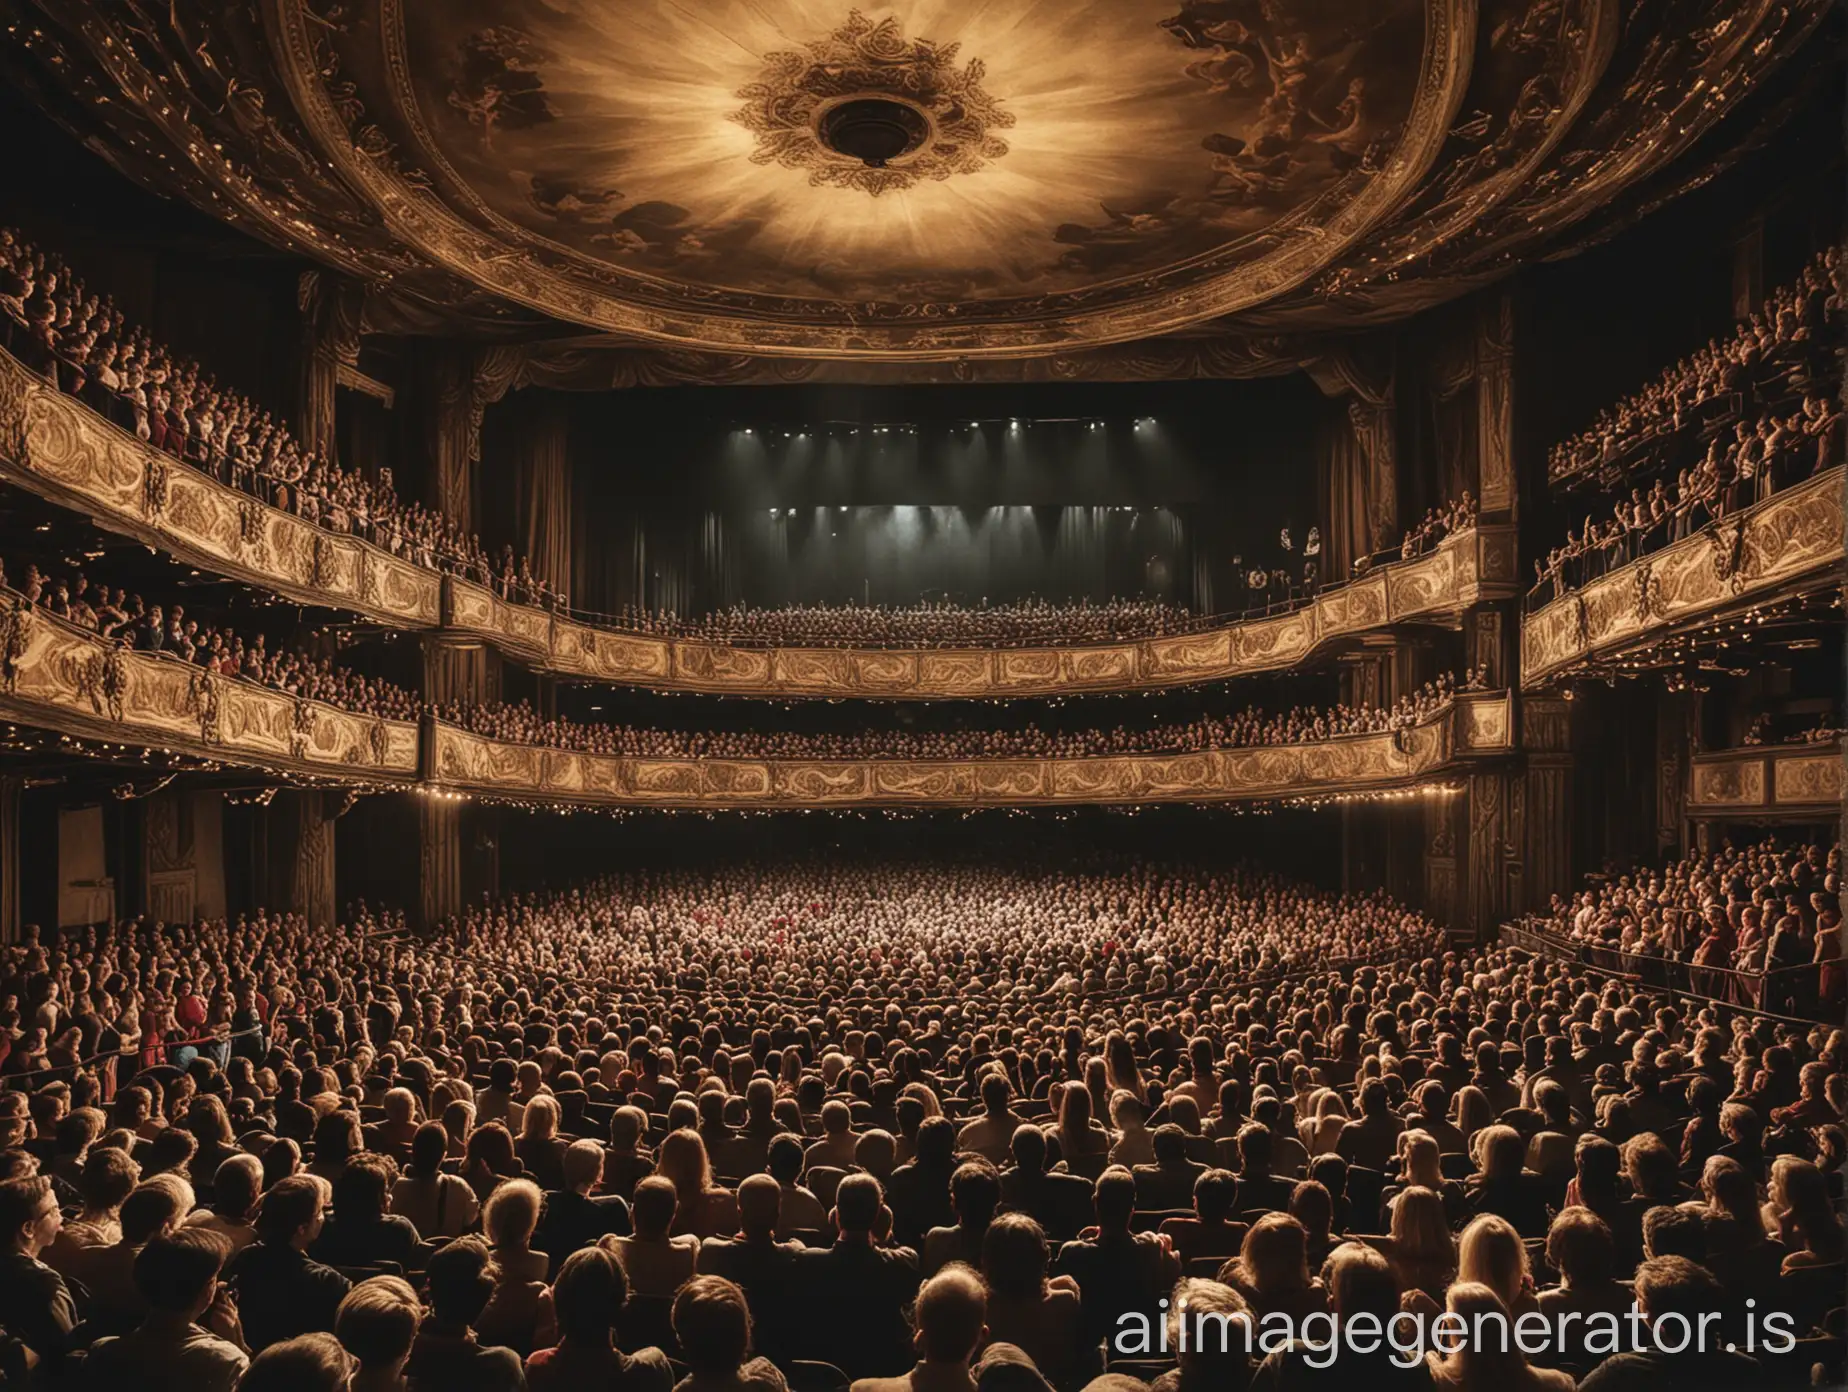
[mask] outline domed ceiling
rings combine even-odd
[[[913,0],[855,8],[828,0],[276,0],[148,13],[133,0],[74,7],[45,0],[0,0],[9,17],[9,69],[128,172],[280,242],[429,304],[517,322],[546,316],[636,342],[755,355],[929,360],[1058,353],[1206,325],[1265,331],[1320,329],[1405,312],[1484,282],[1568,230],[1644,203],[1689,154],[1715,142],[1824,15],[1827,0]]]

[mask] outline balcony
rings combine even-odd
[[[1472,761],[1513,752],[1513,698],[1509,692],[1465,693],[1423,722],[1407,729],[1297,744],[1220,749],[1173,755],[1052,759],[827,761],[627,758],[497,741],[436,721],[425,722],[425,782],[445,790],[532,804],[726,810],[1016,807],[1277,801],[1419,788]]]
[[[1835,821],[1840,817],[1844,792],[1843,750],[1840,741],[1751,747],[1694,754],[1691,760],[1687,812],[1694,819],[1784,820]]]
[[[1115,643],[1062,646],[915,649],[830,647],[772,648],[627,633],[505,602],[485,588],[453,576],[445,578],[444,627],[471,634],[561,677],[671,691],[775,698],[994,699],[1159,689],[1289,669],[1336,643],[1404,623],[1452,621],[1478,602],[1515,595],[1513,529],[1480,526],[1448,538],[1428,554],[1385,566],[1282,614],[1220,623],[1194,633]]]
[[[163,753],[358,786],[411,782],[419,768],[419,732],[416,724],[361,715],[232,677],[221,676],[174,658],[129,649],[30,605],[13,592],[0,592],[0,718],[89,740],[155,749]]]
[[[1842,583],[1844,470],[1837,466],[1603,576],[1527,614],[1522,626],[1522,685],[1531,689],[1574,674],[1598,672],[1616,659],[1644,650],[1668,636],[1702,627],[1751,608]]]

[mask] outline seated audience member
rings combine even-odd
[[[1137,1208],[1147,1211],[1186,1209],[1192,1205],[1195,1184],[1208,1167],[1188,1157],[1186,1133],[1177,1125],[1168,1122],[1150,1133],[1154,1163],[1134,1167],[1133,1174],[1137,1189]]]
[[[1403,1120],[1392,1110],[1386,1085],[1381,1079],[1371,1078],[1362,1085],[1358,1094],[1360,1117],[1343,1125],[1335,1143],[1334,1152],[1350,1164],[1385,1172],[1397,1153],[1398,1139],[1405,1126]]]
[[[81,1252],[93,1248],[110,1246],[120,1240],[120,1208],[136,1185],[140,1169],[126,1150],[114,1147],[94,1147],[86,1157],[76,1185],[83,1206],[75,1217],[63,1223],[58,1236],[42,1256],[45,1263],[62,1274],[71,1274]]]
[[[742,1289],[746,1296],[762,1353],[774,1359],[785,1359],[784,1348],[790,1337],[791,1321],[798,1317],[789,1309],[789,1292],[797,1270],[797,1257],[804,1247],[797,1241],[777,1241],[776,1234],[781,1206],[787,1197],[771,1175],[757,1174],[746,1177],[738,1189],[741,1228],[737,1237],[715,1237],[700,1243],[696,1263],[698,1274],[722,1276]]]
[[[1525,1169],[1527,1147],[1513,1127],[1495,1125],[1480,1132],[1471,1142],[1478,1157],[1478,1170],[1468,1184],[1468,1204],[1472,1214],[1494,1214],[1507,1220],[1523,1238],[1536,1238],[1545,1236],[1548,1219],[1544,1184],[1539,1177]]]
[[[931,1116],[918,1128],[915,1157],[894,1169],[886,1197],[892,1216],[892,1240],[915,1249],[932,1228],[953,1225],[955,1218],[950,1192],[950,1182],[954,1172],[955,1126],[947,1117]]]
[[[1047,1133],[1030,1123],[1017,1127],[1011,1140],[1012,1166],[1001,1175],[1003,1204],[1009,1209],[1031,1215],[1041,1226],[1050,1240],[1067,1241],[1093,1222],[1092,1185],[1076,1175],[1048,1170]]]
[[[601,1143],[585,1138],[571,1143],[564,1153],[562,1168],[564,1188],[545,1194],[542,1220],[532,1245],[548,1257],[548,1277],[555,1276],[567,1256],[578,1249],[597,1245],[604,1236],[624,1235],[632,1231],[628,1204],[617,1195],[592,1195],[601,1181],[605,1156]]]
[[[852,1385],[854,1392],[975,1392],[969,1364],[988,1333],[986,1323],[986,1294],[981,1280],[966,1266],[956,1262],[927,1279],[918,1290],[914,1315],[917,1363],[907,1375],[858,1379]]]
[[[714,1182],[704,1142],[695,1130],[677,1129],[669,1132],[656,1150],[656,1173],[671,1183],[678,1197],[672,1230],[676,1235],[689,1234],[699,1238],[736,1232],[738,1219],[735,1195]]]
[[[827,1210],[814,1193],[799,1182],[804,1163],[804,1153],[800,1139],[784,1132],[771,1138],[766,1153],[766,1163],[769,1175],[777,1182],[780,1194],[780,1209],[776,1227],[778,1238],[786,1238],[798,1231],[819,1232],[826,1227]]]
[[[1307,1256],[1308,1232],[1296,1218],[1285,1214],[1267,1214],[1248,1230],[1238,1256],[1223,1265],[1217,1279],[1237,1290],[1258,1320],[1277,1312],[1296,1321],[1327,1309],[1327,1296],[1320,1281],[1311,1276]]]
[[[1691,1336],[1702,1327],[1702,1319],[1720,1313],[1724,1298],[1718,1282],[1710,1272],[1685,1258],[1670,1256],[1646,1260],[1637,1270],[1634,1282],[1635,1299],[1647,1328],[1644,1349],[1618,1352],[1607,1357],[1579,1383],[1580,1392],[1728,1392],[1762,1385],[1763,1369],[1753,1356]]]
[[[404,1270],[414,1269],[420,1261],[420,1235],[407,1218],[385,1211],[390,1192],[397,1177],[397,1165],[386,1155],[364,1152],[349,1159],[331,1190],[332,1211],[309,1252],[318,1261],[336,1267],[367,1267],[389,1262]]]
[[[1267,1354],[1252,1375],[1249,1385],[1253,1392],[1290,1392],[1294,1389],[1314,1389],[1318,1392],[1374,1392],[1382,1388],[1400,1392],[1423,1392],[1433,1386],[1431,1371],[1423,1360],[1409,1360],[1385,1337],[1367,1347],[1365,1341],[1343,1341],[1329,1348],[1337,1330],[1365,1318],[1384,1331],[1400,1309],[1399,1294],[1390,1265],[1382,1254],[1359,1243],[1346,1243],[1331,1253],[1318,1284],[1326,1288],[1334,1323],[1310,1334],[1308,1326],[1297,1325],[1288,1345]]]
[[[264,1195],[256,1220],[257,1240],[231,1261],[227,1275],[236,1282],[240,1315],[247,1345],[256,1352],[300,1334],[332,1331],[335,1312],[352,1284],[336,1270],[310,1259],[306,1252],[322,1230],[329,1186],[317,1176],[303,1174],[282,1179]]]
[[[427,1122],[417,1128],[410,1143],[408,1164],[390,1191],[390,1211],[409,1220],[424,1240],[455,1238],[474,1228],[481,1206],[467,1180],[442,1169],[448,1153],[449,1135],[442,1122]]]
[[[985,1234],[1000,1204],[1001,1197],[999,1177],[993,1166],[983,1159],[961,1164],[952,1176],[951,1189],[952,1206],[957,1220],[954,1225],[934,1228],[926,1235],[920,1258],[920,1274],[927,1277],[952,1262],[973,1266],[980,1265]]]
[[[293,1337],[270,1346],[255,1356],[238,1384],[238,1392],[347,1392],[354,1372],[354,1361],[331,1333],[317,1333]]]
[[[696,1276],[682,1287],[673,1301],[672,1325],[690,1373],[677,1384],[674,1392],[788,1392],[782,1373],[766,1357],[752,1357],[752,1325],[748,1305],[741,1291],[730,1282],[715,1276]]]
[[[1634,1297],[1631,1289],[1615,1278],[1616,1262],[1615,1244],[1607,1225],[1587,1208],[1571,1207],[1561,1211],[1550,1228],[1545,1247],[1546,1264],[1559,1274],[1559,1283],[1537,1293],[1537,1307],[1552,1326],[1566,1332],[1566,1346],[1554,1351],[1555,1361],[1584,1362],[1588,1356],[1585,1340],[1587,1317],[1604,1312],[1620,1319],[1627,1315]],[[1561,1322],[1569,1314],[1576,1318]]]
[[[1136,1200],[1135,1180],[1129,1171],[1113,1165],[1100,1175],[1092,1190],[1097,1224],[1091,1235],[1065,1244],[1056,1263],[1059,1274],[1071,1277],[1080,1290],[1086,1339],[1103,1339],[1117,1328],[1119,1315],[1131,1311],[1146,1315],[1171,1288],[1180,1274],[1180,1264],[1168,1239],[1157,1233],[1132,1231]]]
[[[1286,1211],[1294,1186],[1293,1181],[1272,1174],[1274,1132],[1261,1122],[1254,1121],[1239,1129],[1236,1142],[1240,1160],[1236,1203],[1239,1214]]]
[[[132,1386],[158,1392],[231,1392],[248,1365],[236,1303],[218,1282],[229,1250],[225,1238],[204,1229],[183,1227],[172,1234],[151,1239],[135,1257],[134,1276],[148,1311],[140,1325],[122,1337],[99,1340],[87,1353],[84,1376],[94,1388]]]
[[[1782,1155],[1772,1164],[1767,1209],[1776,1225],[1776,1234],[1789,1253],[1782,1264],[1785,1271],[1840,1262],[1844,1260],[1844,1229],[1836,1203],[1831,1199],[1826,1178],[1816,1165],[1795,1155]]]
[[[1488,1286],[1516,1318],[1537,1308],[1529,1260],[1524,1242],[1511,1224],[1497,1215],[1486,1214],[1471,1220],[1458,1240],[1458,1281]]]
[[[85,1249],[77,1264],[77,1277],[88,1294],[87,1320],[100,1332],[125,1333],[145,1317],[147,1307],[133,1273],[137,1255],[149,1241],[179,1229],[195,1199],[189,1184],[179,1174],[160,1174],[136,1186],[122,1207],[121,1239],[110,1247]]]
[[[643,1108],[631,1105],[617,1107],[610,1119],[610,1150],[606,1156],[604,1186],[606,1191],[632,1203],[634,1189],[641,1179],[654,1172],[654,1155],[643,1143],[648,1130],[648,1114]],[[761,1160],[745,1172],[753,1172],[762,1165]],[[733,1137],[733,1145],[744,1137]],[[728,1172],[739,1173],[729,1168]]]
[[[234,1257],[256,1240],[255,1216],[262,1196],[263,1173],[261,1161],[255,1155],[241,1154],[227,1159],[217,1169],[212,1187],[213,1201],[211,1208],[195,1210],[186,1220],[185,1226],[210,1231],[224,1238],[227,1244],[227,1260]]]
[[[852,1378],[896,1376],[907,1366],[910,1337],[903,1313],[915,1296],[919,1280],[917,1255],[910,1247],[881,1245],[894,1220],[876,1179],[863,1173],[845,1176],[837,1190],[832,1218],[838,1235],[832,1248],[800,1252],[790,1296],[796,1310],[827,1310],[828,1316],[793,1332],[809,1355],[838,1365]]]
[[[547,1255],[531,1247],[544,1199],[534,1181],[523,1179],[505,1182],[492,1193],[482,1212],[482,1230],[493,1254],[494,1290],[487,1305],[473,1321],[483,1341],[512,1348],[524,1357],[534,1346],[549,1265]]]
[[[1097,1372],[1096,1345],[1085,1340],[1080,1290],[1071,1276],[1049,1277],[1050,1253],[1044,1233],[1034,1219],[1021,1213],[1002,1214],[989,1226],[984,1241],[982,1272],[987,1289],[987,1316],[990,1339],[1022,1349],[1046,1377],[1064,1386]]]
[[[631,1213],[633,1233],[604,1238],[602,1245],[614,1253],[623,1267],[630,1294],[668,1298],[694,1274],[701,1241],[691,1233],[670,1235],[678,1202],[672,1181],[660,1175],[646,1177],[636,1186]]]
[[[428,1311],[418,1330],[404,1373],[415,1392],[523,1392],[526,1386],[521,1359],[511,1348],[483,1345],[473,1327],[495,1290],[490,1249],[479,1237],[465,1237],[451,1242],[429,1257],[425,1271]]]
[[[964,1124],[958,1135],[957,1146],[960,1151],[977,1153],[998,1167],[1009,1161],[1014,1133],[1025,1123],[1012,1109],[1012,1090],[1005,1072],[995,1069],[983,1075],[979,1089],[982,1111],[980,1115]]]
[[[1448,1292],[1447,1311],[1463,1321],[1464,1333],[1447,1341],[1439,1335],[1440,1350],[1427,1355],[1434,1383],[1441,1392],[1571,1392],[1576,1384],[1569,1373],[1531,1366],[1515,1339],[1509,1310],[1492,1290],[1478,1283],[1459,1282]]]
[[[1167,1348],[1175,1353],[1177,1368],[1160,1376],[1151,1385],[1151,1392],[1244,1392],[1253,1374],[1253,1351],[1257,1346],[1257,1329],[1246,1303],[1236,1290],[1216,1281],[1193,1278],[1178,1282],[1167,1315]]]
[[[423,1308],[413,1288],[401,1277],[377,1276],[358,1283],[343,1299],[335,1315],[335,1336],[356,1364],[350,1392],[403,1392],[406,1388],[405,1369],[423,1317]]]
[[[559,1340],[556,1346],[537,1350],[527,1359],[525,1371],[529,1392],[574,1392],[578,1389],[597,1389],[601,1392],[670,1392],[675,1378],[666,1356],[659,1348],[644,1348],[631,1355],[618,1350],[613,1336],[629,1293],[621,1265],[610,1251],[594,1247],[572,1252],[561,1265],[552,1293]]]
[[[1441,1311],[1446,1290],[1456,1275],[1457,1247],[1448,1225],[1442,1199],[1432,1190],[1416,1184],[1401,1190],[1389,1203],[1389,1232],[1384,1241],[1373,1243],[1384,1251],[1402,1292],[1401,1304],[1409,1311],[1434,1319]]]
[[[1238,1254],[1247,1225],[1230,1221],[1237,1190],[1237,1181],[1231,1172],[1221,1169],[1207,1169],[1196,1178],[1192,1198],[1194,1216],[1169,1218],[1162,1222],[1161,1231],[1170,1237],[1183,1264],[1198,1258],[1228,1258]]]

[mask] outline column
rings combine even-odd
[[[336,397],[341,367],[356,368],[360,349],[364,286],[324,270],[314,269],[303,272],[298,283],[298,307],[301,312],[301,373],[297,421],[299,437],[304,449],[325,459],[336,457]]]
[[[1510,776],[1506,771],[1473,772],[1468,776],[1465,796],[1465,830],[1464,853],[1461,860],[1460,921],[1452,926],[1479,939],[1493,934],[1507,913],[1507,875],[1509,863]]]
[[[1517,913],[1543,910],[1554,894],[1566,895],[1572,889],[1572,766],[1569,703],[1557,697],[1524,697],[1520,703],[1520,726],[1525,768],[1522,786],[1524,802],[1523,881],[1521,902],[1512,906]]]
[[[458,913],[463,902],[462,801],[427,795],[420,799],[419,815],[420,869],[420,912],[422,924],[427,928]]]
[[[1514,376],[1514,311],[1511,293],[1504,290],[1485,295],[1478,303],[1476,369],[1477,377],[1479,504],[1483,520],[1510,521],[1517,515],[1519,490],[1514,447],[1515,405]]]
[[[422,923],[427,927],[458,913],[467,895],[498,890],[498,847],[472,846],[464,815],[467,803],[427,792],[419,796],[419,908]],[[423,641],[425,699],[436,704],[474,704],[498,699],[500,683],[498,659],[483,643],[439,635],[427,635]],[[483,865],[478,858],[491,849],[491,865]]]
[[[268,809],[267,847],[269,906],[301,914],[316,926],[336,923],[338,912],[335,887],[335,846],[334,823],[325,802],[329,794],[309,789],[286,789],[279,791]]]

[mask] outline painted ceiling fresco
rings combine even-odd
[[[142,0],[1,0],[0,64],[121,168],[276,242],[395,291],[440,322],[582,326],[618,344],[745,355],[926,362],[1048,355],[1177,333],[1319,331],[1422,309],[1625,215],[1702,169],[1731,124],[1746,123],[1824,18],[1828,0],[900,0],[856,6],[832,0],[266,0],[147,9]],[[876,107],[893,150],[872,159],[838,132]]]

